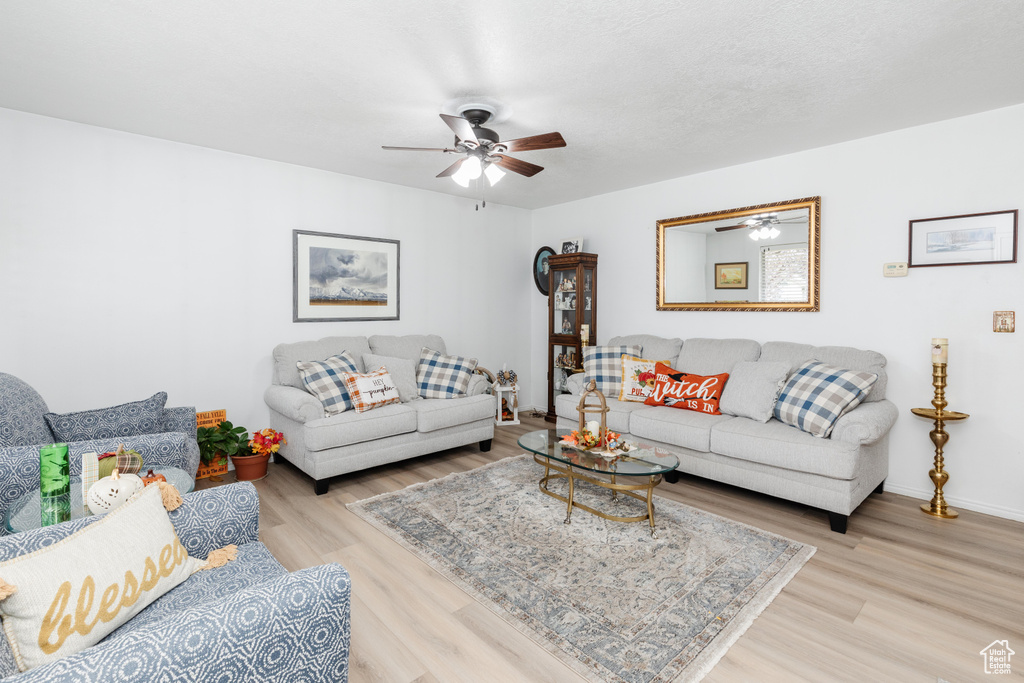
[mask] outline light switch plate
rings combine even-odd
[[[994,311],[993,316],[993,331],[999,333],[1013,333],[1015,330],[1015,311]]]
[[[908,266],[907,262],[892,262],[883,264],[883,277],[904,277],[908,275]]]

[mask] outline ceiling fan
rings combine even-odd
[[[776,226],[784,224],[807,223],[807,218],[801,216],[779,219],[777,212],[754,214],[744,222],[737,225],[714,228],[716,232],[724,232],[748,227],[751,231],[749,235],[752,240],[756,241],[760,239],[773,239],[782,234]]]
[[[495,185],[506,174],[502,169],[530,177],[542,171],[543,167],[508,156],[507,152],[525,152],[552,148],[565,147],[566,143],[560,133],[554,132],[502,142],[495,131],[481,126],[492,117],[494,112],[484,105],[472,105],[460,111],[460,116],[439,114],[443,121],[449,126],[456,136],[453,148],[430,148],[382,146],[384,150],[417,151],[435,151],[466,155],[435,176],[439,178],[451,176],[455,182],[464,187],[468,187],[469,181],[479,178],[481,174],[485,175],[491,186]]]

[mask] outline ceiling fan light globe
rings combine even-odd
[[[777,238],[781,233],[777,228],[773,227],[772,227],[769,232],[769,236],[772,240],[773,239]]]
[[[770,236],[770,232],[769,228],[765,227],[761,227],[759,231],[759,237],[763,239],[768,239]]]
[[[491,186],[495,186],[506,174],[505,172],[492,162],[485,167],[484,172]]]
[[[459,172],[464,174],[467,179],[472,180],[479,178],[482,172],[482,167],[480,159],[476,156],[469,156],[462,165]]]
[[[760,236],[758,231],[751,231],[749,235],[751,239],[755,241],[755,242],[758,241]]]
[[[462,187],[467,188],[469,184],[470,179],[461,174],[462,173],[457,173],[451,176],[452,180]]]

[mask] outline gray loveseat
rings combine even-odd
[[[296,363],[302,361],[319,361],[346,351],[354,358],[361,373],[377,367],[366,367],[364,357],[372,355],[396,359],[417,365],[423,346],[446,355],[445,341],[438,335],[376,336],[368,337],[329,337],[315,341],[281,344],[274,348],[272,385],[265,391],[264,398],[270,409],[270,426],[284,434],[287,441],[278,454],[312,477],[317,495],[326,494],[331,477],[479,441],[482,451],[490,450],[496,412],[496,398],[488,393],[490,383],[484,376],[474,375],[463,397],[445,399],[409,398],[410,389],[402,384],[396,362],[390,370],[402,396],[403,403],[384,406],[362,413],[351,410],[325,417],[324,407],[317,398],[305,390]]]
[[[818,347],[788,342],[759,342],[742,339],[667,339],[650,335],[631,335],[610,339],[608,346],[641,346],[643,358],[668,361],[674,369],[699,375],[731,373],[737,362],[788,362],[791,372],[809,359],[846,369],[874,373],[879,376],[863,403],[838,419],[829,438],[819,438],[771,418],[766,423],[726,414],[723,395],[723,415],[711,415],[685,410],[620,401],[609,396],[608,429],[668,447],[680,456],[680,471],[827,510],[832,530],[845,534],[848,517],[872,491],[880,492],[888,471],[888,434],[898,415],[897,407],[885,398],[886,387],[885,358],[881,353],[836,346]],[[584,380],[583,373],[569,377],[569,393],[555,397],[558,428],[575,428],[578,418],[577,407]],[[726,384],[726,390],[742,395],[746,387]]]

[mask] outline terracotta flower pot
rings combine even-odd
[[[268,464],[270,458],[270,454],[238,457],[240,456],[231,456],[236,472],[236,477],[238,481],[253,481],[261,479],[267,476]]]

